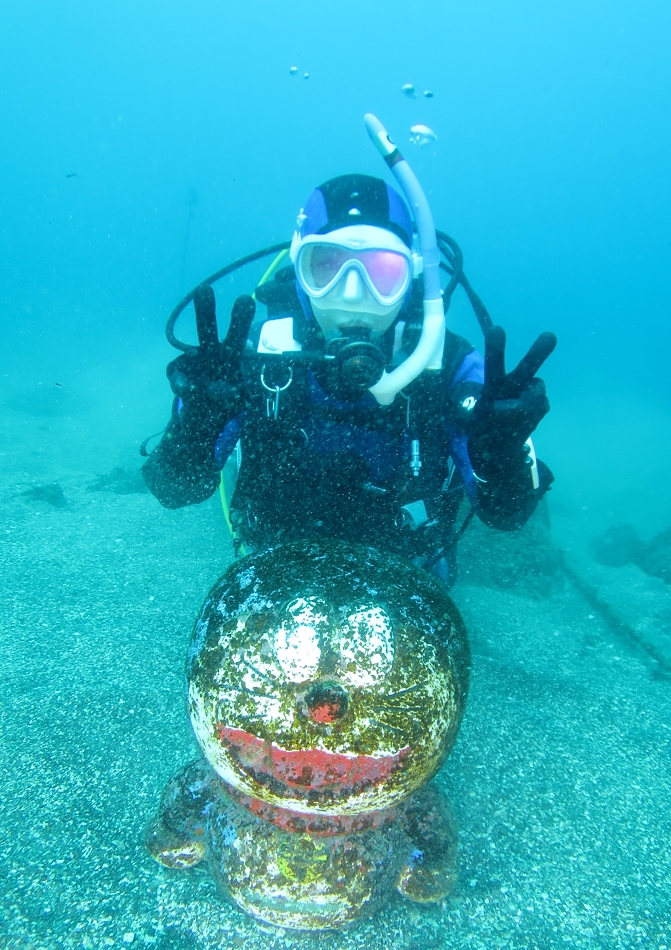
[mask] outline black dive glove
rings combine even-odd
[[[224,425],[236,412],[245,391],[241,371],[240,360],[255,312],[255,303],[252,297],[245,295],[236,299],[233,306],[229,328],[224,341],[212,340],[190,349],[168,364],[166,372],[173,393],[183,401],[182,413],[186,413],[185,420],[192,426],[217,428],[225,416]],[[196,311],[202,318],[206,310],[210,310],[210,321],[216,325],[214,318],[214,293],[209,285],[201,285],[195,293]]]
[[[485,343],[485,381],[481,394],[472,412],[468,428],[468,451],[475,473],[479,479],[496,484],[519,478],[530,461],[526,442],[550,407],[544,384],[535,374],[556,346],[556,336],[549,332],[541,334],[513,371],[505,373],[505,330],[495,325],[487,333]]]
[[[165,507],[174,508],[203,501],[215,492],[219,479],[219,473],[214,456],[214,445],[227,423],[243,409],[246,403],[246,391],[241,370],[241,357],[255,312],[255,302],[251,296],[241,296],[234,302],[229,328],[224,342],[217,340],[214,293],[209,285],[201,285],[194,296],[201,345],[190,349],[171,362],[165,371],[173,391],[180,401],[161,441],[142,468],[145,481],[152,492]],[[209,327],[209,333],[201,333],[201,326]]]

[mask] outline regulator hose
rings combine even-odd
[[[254,262],[266,256],[283,251],[290,247],[290,242],[282,242],[262,249],[247,255],[226,266],[201,282],[197,287],[192,290],[178,303],[169,316],[166,326],[165,332],[167,340],[174,348],[184,352],[195,349],[193,345],[185,343],[177,339],[174,333],[174,329],[178,318],[189,303],[199,296],[205,298],[204,285],[210,286],[222,278],[246,265]],[[208,328],[207,335],[211,338],[211,328]]]

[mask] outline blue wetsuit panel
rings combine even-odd
[[[409,436],[406,431],[401,439],[387,432],[356,426],[347,422],[325,421],[318,415],[305,419],[303,425],[311,451],[323,457],[347,451],[357,454],[368,464],[372,482],[381,484],[389,481],[410,456]],[[474,473],[468,454],[466,434],[446,425],[447,446],[462,479],[469,499],[474,502],[476,487]],[[308,376],[310,400],[320,410],[332,410],[335,416],[351,408],[374,412],[377,407],[374,397],[368,392],[354,403],[341,401],[325,392],[309,371]],[[214,451],[217,467],[222,468],[242,433],[246,414],[242,412],[228,423],[217,440]],[[450,384],[450,389],[465,382],[482,384],[484,379],[484,360],[476,350],[464,357]]]
[[[377,484],[385,482],[392,478],[407,456],[406,439],[401,442],[396,438],[385,433],[359,428],[346,423],[324,424],[316,420],[307,420],[304,425],[311,450],[322,457],[346,451],[352,452],[360,456],[369,466],[371,480]]]

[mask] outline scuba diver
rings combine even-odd
[[[327,537],[360,542],[407,556],[452,586],[456,578],[456,543],[474,514],[491,527],[510,532],[525,524],[554,479],[548,467],[536,457],[530,436],[550,408],[544,384],[535,374],[556,345],[555,335],[543,332],[514,370],[505,373],[505,332],[493,322],[464,275],[460,248],[448,235],[435,230],[428,203],[415,177],[377,118],[366,116],[368,132],[401,186],[407,201],[381,179],[357,173],[333,178],[312,191],[299,215],[290,249],[285,245],[253,295],[236,299],[224,342],[218,340],[213,282],[224,273],[269,251],[249,256],[200,285],[180,303],[168,324],[168,338],[184,352],[166,368],[174,399],[172,415],[160,442],[142,467],[145,483],[164,507],[175,508],[204,501],[219,489],[222,470],[230,456],[239,460],[236,486],[225,507],[237,551],[244,553],[293,539]],[[445,329],[444,312],[458,283],[465,289],[485,335],[484,358],[463,338]],[[181,344],[172,333],[177,315],[193,299],[200,346]],[[268,308],[264,320],[255,320],[256,300]],[[457,529],[460,508],[465,498],[471,509]],[[441,291],[440,270],[450,277]]]

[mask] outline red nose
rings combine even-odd
[[[332,723],[343,717],[347,711],[348,703],[348,696],[343,687],[336,683],[325,682],[314,684],[307,693],[305,699],[310,717],[316,723]]]

